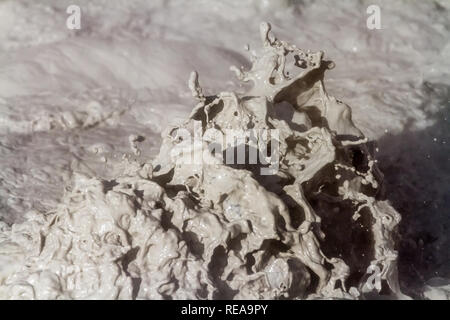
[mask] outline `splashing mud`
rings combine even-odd
[[[191,299],[224,298],[244,299],[309,298],[355,299],[379,295],[407,299],[400,291],[397,278],[395,231],[401,217],[383,196],[383,179],[364,136],[352,121],[350,107],[327,93],[324,84],[324,74],[335,64],[324,59],[324,53],[305,51],[274,37],[269,23],[261,23],[260,34],[263,46],[259,53],[252,52],[250,71],[231,67],[243,84],[243,92],[223,92],[210,96],[204,95],[196,71],[191,74],[189,88],[198,102],[185,122],[164,131],[159,155],[150,162],[140,157],[126,156],[114,168],[111,180],[79,172],[74,174],[59,205],[44,215],[30,212],[25,222],[0,225],[0,298],[73,299]],[[249,136],[238,142],[216,145],[213,151],[205,133],[213,132],[229,141],[229,132],[268,132],[277,131],[277,136],[256,141]],[[229,163],[223,159],[237,149],[244,150],[244,159],[255,151],[260,163]],[[140,155],[139,143],[142,137],[135,135],[129,139],[134,155]],[[200,144],[184,138],[181,131],[196,136],[196,130],[202,137]],[[202,161],[185,162],[200,146]]]

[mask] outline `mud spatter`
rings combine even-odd
[[[394,235],[400,216],[384,198],[381,176],[363,133],[352,123],[350,107],[326,93],[323,74],[334,64],[324,59],[324,53],[305,51],[274,37],[269,23],[261,23],[260,34],[263,46],[258,54],[252,52],[250,70],[232,67],[238,78],[248,84],[246,92],[224,92],[210,96],[204,96],[196,71],[190,76],[189,86],[197,103],[187,121],[164,131],[160,154],[151,161],[125,158],[114,179],[107,180],[81,173],[75,173],[59,206],[46,214],[29,212],[26,222],[10,225],[0,224],[0,297],[34,299],[209,299],[219,298],[242,299],[275,299],[283,297],[294,299],[355,299],[376,294],[404,298],[398,287]],[[194,135],[195,124],[200,124],[202,133],[211,128],[226,137],[228,130],[278,130],[276,157],[277,169],[269,175],[260,173],[270,163],[229,165],[216,153],[207,154],[208,163],[180,164],[176,148],[196,148],[177,136],[179,130],[186,130]],[[140,155],[134,136],[129,138],[134,154]],[[249,140],[243,140],[246,151],[252,147]]]

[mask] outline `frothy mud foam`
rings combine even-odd
[[[213,299],[221,298],[238,299],[355,299],[375,297],[408,298],[400,292],[397,278],[395,232],[400,216],[383,196],[383,179],[362,132],[352,123],[350,107],[326,93],[323,74],[334,64],[324,59],[324,53],[305,51],[274,37],[269,24],[262,23],[259,30],[263,46],[259,53],[252,52],[251,70],[232,68],[243,83],[244,92],[224,92],[211,96],[204,96],[197,73],[190,74],[189,87],[198,102],[186,122],[165,131],[159,155],[151,161],[129,156],[115,169],[115,179],[106,180],[80,172],[75,174],[60,204],[46,215],[29,213],[25,222],[9,225],[0,223],[0,298],[51,299]],[[211,147],[211,139],[205,138],[205,132],[213,130],[227,140],[229,132],[278,132],[275,139],[261,139],[256,144],[250,135],[234,143]],[[237,149],[244,150],[244,159],[255,151],[261,161],[230,163],[225,160],[230,151],[234,154]],[[203,137],[200,144],[183,138],[182,131]],[[139,136],[129,138],[134,155],[139,155]],[[191,157],[200,146],[202,162],[195,162]]]

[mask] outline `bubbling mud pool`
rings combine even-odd
[[[188,84],[193,96],[198,102],[185,122],[165,129],[159,155],[152,161],[128,155],[114,169],[113,178],[106,180],[79,172],[75,172],[59,206],[45,214],[29,213],[25,222],[8,225],[2,222],[0,253],[3,267],[0,276],[0,297],[34,299],[212,299],[216,298],[241,299],[319,299],[323,298],[356,299],[376,294],[406,299],[398,285],[394,233],[401,216],[383,196],[383,180],[364,134],[353,124],[350,107],[327,93],[324,84],[325,72],[335,64],[324,59],[324,52],[305,51],[275,37],[268,22],[260,25],[261,51],[251,53],[252,66],[249,70],[232,68],[239,80],[246,84],[240,92],[230,91],[208,96],[203,93],[197,72],[192,73]],[[200,147],[212,142],[203,134],[208,130],[227,139],[230,130],[261,132],[265,130],[277,130],[277,138],[263,138],[256,143],[249,136],[237,142],[202,149],[203,162],[185,161],[200,146],[179,133],[183,130],[193,134],[196,123],[202,137]],[[244,150],[244,156],[256,149],[261,163],[225,163],[223,155],[237,148]],[[131,135],[129,141],[135,156],[140,155],[140,137]],[[278,146],[268,155],[262,152],[270,143]],[[276,169],[263,175],[261,169],[269,169],[276,162]]]
[[[273,297],[278,298],[405,298],[396,287],[396,263],[401,291],[412,298],[449,299],[449,165],[450,29],[448,0],[243,1],[183,0],[95,0],[54,1],[0,0],[0,278],[2,298],[168,298],[185,296],[203,298]],[[66,7],[72,3],[81,6],[81,30],[66,29]],[[275,46],[276,55],[263,38],[262,46],[255,32],[260,21],[270,21],[281,42],[268,34],[268,43]],[[380,6],[381,30],[366,28],[367,6]],[[319,70],[312,70],[307,57],[323,49]],[[228,148],[222,143],[237,133],[247,139]],[[244,155],[247,162],[228,162],[228,154]],[[352,120],[349,125],[346,106],[331,96],[339,97],[351,106]],[[286,83],[307,70],[306,82]],[[232,69],[239,77],[230,77],[229,65],[244,66]],[[293,43],[313,50],[309,53],[294,48]],[[376,220],[377,212],[394,219]],[[244,49],[248,40],[251,46],[250,59]],[[186,160],[201,155],[201,162]]]

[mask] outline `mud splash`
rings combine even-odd
[[[192,74],[189,83],[192,94],[198,101],[189,118],[181,125],[168,128],[164,133],[160,154],[152,162],[126,156],[113,179],[106,180],[80,173],[75,174],[59,206],[45,215],[30,213],[24,223],[0,226],[0,297],[16,299],[207,299],[222,298],[245,299],[320,299],[324,298],[355,299],[378,295],[406,298],[398,288],[394,235],[400,216],[384,199],[381,176],[364,135],[352,122],[350,107],[326,93],[323,75],[334,63],[324,60],[324,53],[305,51],[274,37],[269,24],[263,22],[259,28],[263,47],[258,54],[252,52],[250,71],[232,67],[240,81],[251,83],[246,92],[224,92],[211,96],[204,95],[196,72]],[[181,129],[193,132],[195,123],[200,123],[203,131],[213,128],[225,136],[227,130],[278,130],[277,171],[270,175],[260,175],[260,168],[271,163],[272,156],[263,164],[225,164],[221,153],[207,153],[208,163],[181,165],[173,151],[181,145],[192,152],[196,146],[182,140],[177,133]],[[138,137],[129,137],[133,152],[139,154]],[[254,145],[249,138],[244,141],[244,150],[269,146]],[[239,145],[225,145],[222,151]]]

